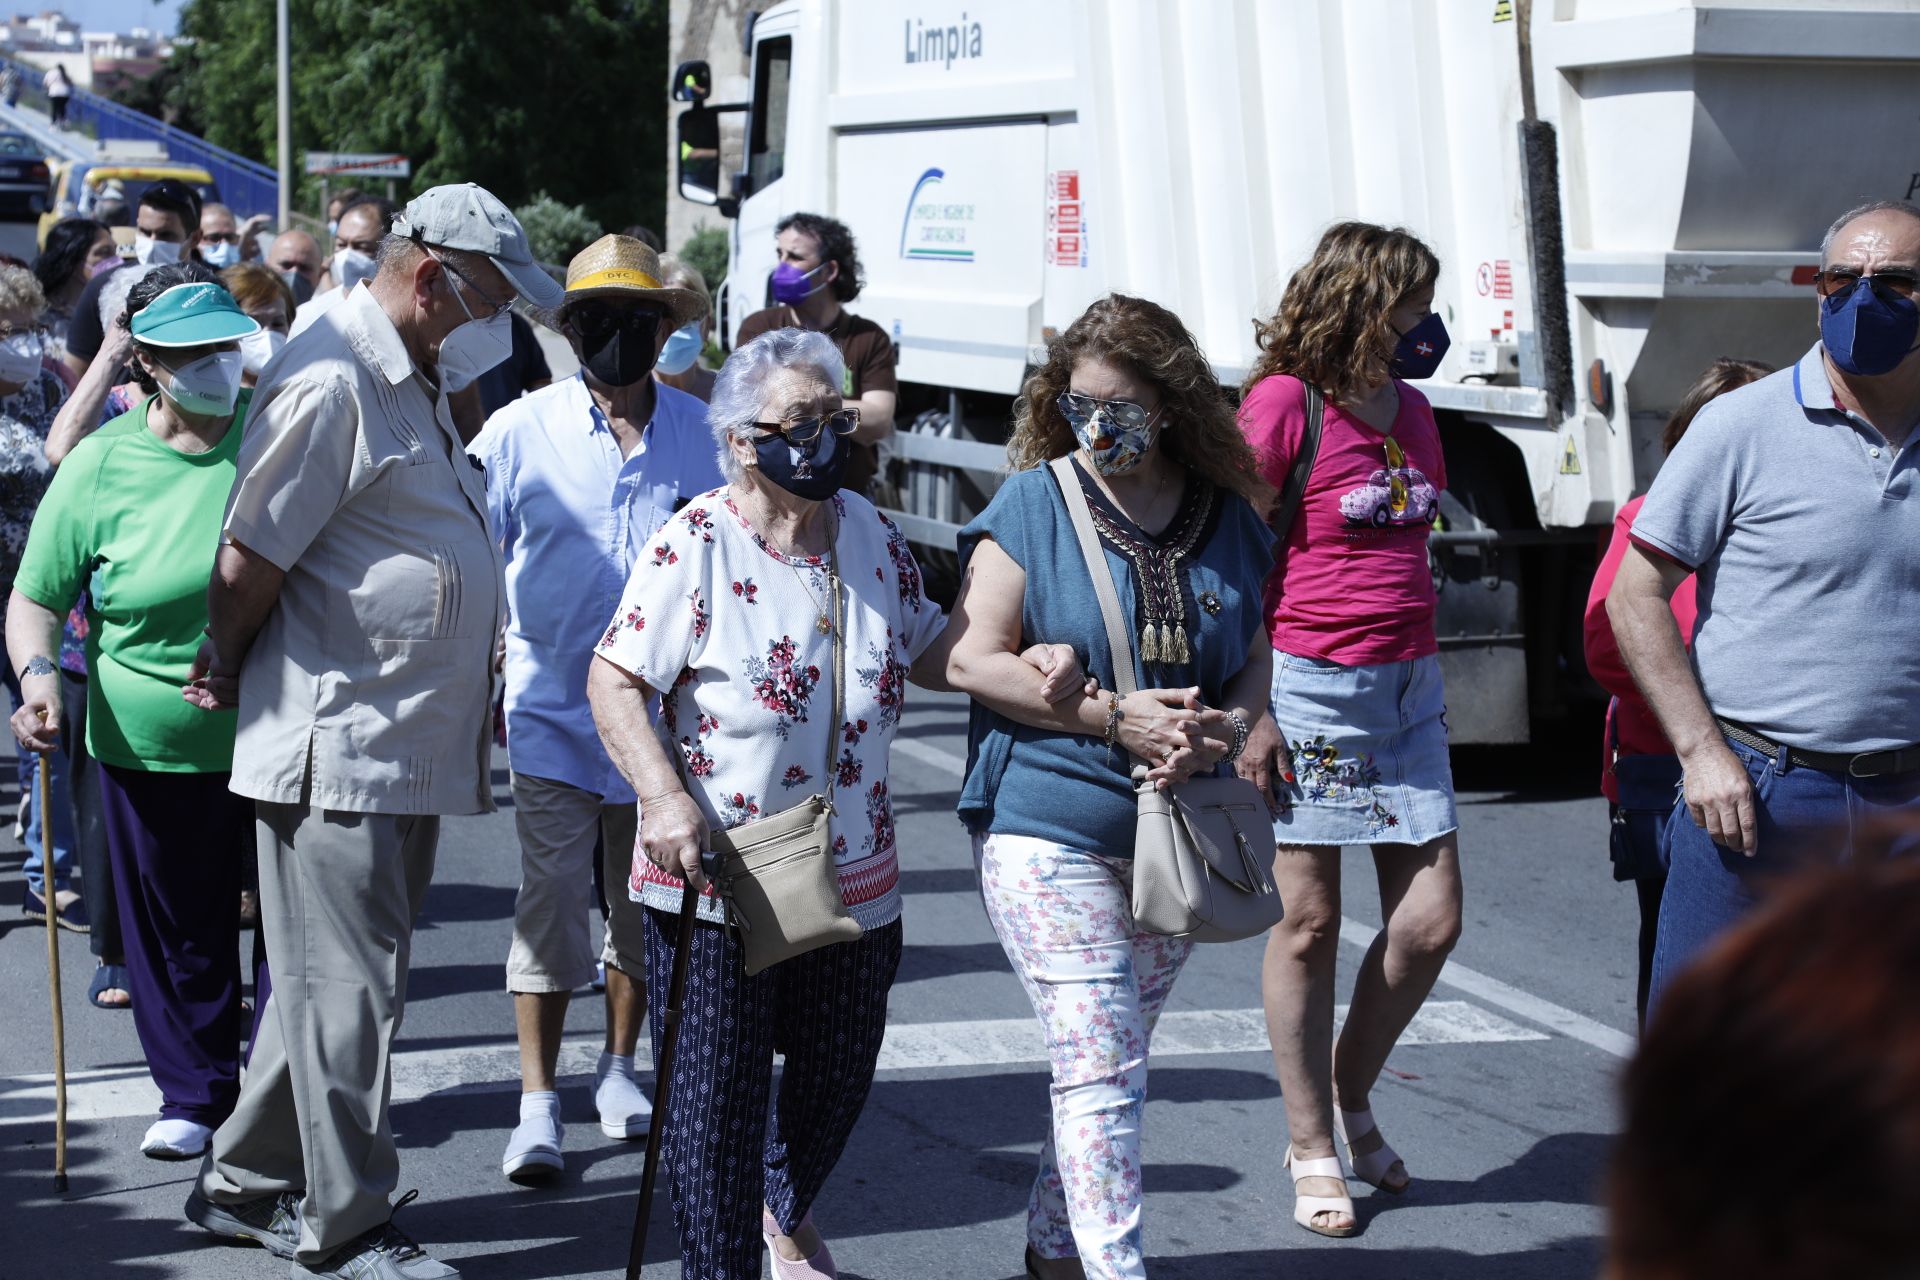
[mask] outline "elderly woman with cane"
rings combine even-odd
[[[141,1047],[163,1101],[139,1149],[154,1160],[186,1160],[200,1157],[237,1098],[244,1024],[237,903],[243,862],[252,842],[252,804],[227,790],[235,737],[232,719],[205,716],[182,697],[207,619],[206,588],[247,409],[238,341],[258,329],[223,288],[178,265],[156,268],[131,289],[125,323],[132,330],[131,368],[148,397],[75,447],[58,469],[36,515],[7,609],[7,649],[21,676],[23,705],[11,720],[15,736],[29,752],[54,751],[62,730],[61,677],[53,661],[68,611],[84,590],[88,600],[87,747],[100,766],[107,841]]]
[[[778,1277],[834,1276],[837,1271],[809,1212],[859,1116],[872,1081],[903,938],[887,759],[908,681],[945,688],[944,614],[924,596],[920,573],[900,531],[863,498],[839,488],[859,410],[842,408],[842,357],[824,335],[779,329],[739,348],[718,375],[708,416],[729,484],[688,503],[643,550],[589,676],[589,695],[603,741],[641,798],[640,840],[630,892],[644,905],[648,988],[668,990],[685,883],[698,887],[680,1048],[669,1079],[664,1140],[684,1274],[691,1280],[748,1280],[759,1275],[763,1239]],[[1064,647],[1026,652],[1055,699],[1079,692],[1080,670]],[[772,1058],[778,1048],[786,1063],[769,1116]],[[658,1002],[651,1015],[657,1057],[663,1016]],[[658,728],[647,708],[658,697]]]

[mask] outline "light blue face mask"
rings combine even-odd
[[[704,346],[699,321],[694,321],[673,332],[664,345],[654,365],[656,372],[671,375],[683,373],[694,365]]]

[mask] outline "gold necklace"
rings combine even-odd
[[[793,574],[817,610],[816,631],[822,636],[831,636],[835,630],[832,612],[813,590],[807,578],[793,562],[794,557],[781,553],[780,558]],[[832,566],[832,551],[836,530],[832,515],[828,516],[828,554],[821,567],[826,574],[829,598],[837,601],[839,589],[837,577]]]

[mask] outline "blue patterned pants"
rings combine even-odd
[[[663,1144],[685,1280],[757,1280],[762,1271],[761,1210],[764,1201],[787,1235],[797,1229],[839,1157],[867,1099],[885,1029],[888,994],[901,958],[902,930],[898,920],[851,941],[817,949],[749,977],[744,974],[740,949],[726,929],[703,922],[695,925],[675,1061]],[[644,929],[648,989],[659,994],[648,1011],[657,1061],[678,920],[674,914],[648,909]],[[785,1058],[776,1104],[769,1118],[773,1056]]]

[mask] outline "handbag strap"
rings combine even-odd
[[[844,616],[842,610],[841,583],[837,566],[837,545],[838,523],[836,519],[830,533],[827,587],[832,598],[833,716],[827,737],[826,784],[825,794],[830,811],[837,775],[837,746],[844,721]]]
[[[1049,464],[1061,489],[1086,565],[1105,625],[1112,654],[1116,689],[1124,697],[1139,690],[1133,667],[1134,651],[1130,629],[1124,625],[1115,585],[1101,549],[1088,504],[1070,455],[1055,459]]]
[[[1284,544],[1299,512],[1323,436],[1324,418],[1324,397],[1320,390],[1303,380],[1302,384],[1306,394],[1307,415],[1301,442],[1271,516],[1270,526]]]

